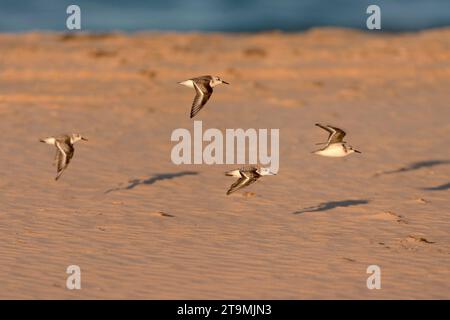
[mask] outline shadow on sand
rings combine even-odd
[[[438,191],[449,190],[450,188],[450,183],[445,183],[447,184],[443,184],[438,186],[433,187],[423,188],[423,190],[432,191]]]
[[[159,181],[172,179],[184,176],[191,175],[197,175],[198,173],[199,172],[191,171],[181,171],[183,172],[170,173],[166,173],[156,174],[146,179],[135,179],[128,181],[128,185],[125,187],[113,188],[106,191],[105,192],[105,193],[109,193],[113,191],[124,190],[129,190],[134,188],[140,185],[151,185]]]
[[[300,214],[310,212],[320,212],[329,210],[340,207],[347,207],[360,205],[369,203],[369,200],[345,200],[341,201],[331,201],[322,203],[316,206],[305,208],[301,210],[292,213],[295,214]]]
[[[425,161],[421,161],[412,163],[404,167],[399,168],[399,169],[387,171],[384,171],[380,173],[377,173],[373,176],[378,176],[388,174],[392,174],[411,171],[416,170],[423,168],[432,167],[439,165],[446,165],[450,164],[450,160],[429,160]]]

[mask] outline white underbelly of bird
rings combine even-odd
[[[333,144],[329,145],[326,149],[315,152],[316,154],[329,157],[343,157],[348,155],[349,154],[342,144],[338,143],[340,144]]]

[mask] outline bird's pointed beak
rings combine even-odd
[[[88,139],[84,137],[81,137],[81,140],[88,141]]]
[[[229,83],[225,81],[222,80],[222,83],[225,84],[229,85]]]
[[[359,153],[361,154],[362,152],[358,150],[355,150],[354,148],[354,152]]]

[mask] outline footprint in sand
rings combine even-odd
[[[155,211],[150,213],[153,216],[164,217],[168,217],[172,218],[176,216],[169,214],[162,211]]]
[[[345,257],[342,258],[345,260],[351,262],[356,262],[356,260],[351,258]]]
[[[404,239],[400,240],[400,244],[404,249],[411,250],[416,250],[422,245],[427,245],[436,243],[432,241],[431,241],[420,235],[410,235]]]
[[[427,239],[421,236],[417,235],[412,235],[408,236],[407,240],[418,242],[423,242],[429,244],[434,244],[435,242],[427,240]]]
[[[254,192],[243,192],[242,194],[243,196],[249,198],[247,197],[252,197],[256,195]]]
[[[390,246],[386,245],[386,243],[384,242],[379,242],[377,243],[387,249],[390,249]]]
[[[380,220],[391,221],[395,221],[399,223],[407,224],[409,223],[403,216],[390,211],[386,211],[373,215],[369,216],[369,218]]]
[[[415,199],[414,201],[418,203],[424,204],[428,203],[428,201],[424,199],[419,197],[420,198]]]

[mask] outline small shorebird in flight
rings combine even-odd
[[[228,195],[257,181],[261,176],[270,175],[276,175],[275,173],[271,172],[269,168],[262,168],[258,166],[248,166],[243,168],[226,172],[225,175],[230,176],[238,177],[239,178],[236,182],[232,184],[227,192],[227,196]]]
[[[83,140],[87,141],[87,139],[83,137],[79,134],[71,134],[69,135],[66,134],[54,137],[49,137],[44,139],[40,139],[40,142],[56,146],[56,152],[54,161],[54,165],[57,165],[57,174],[54,180],[58,180],[61,175],[68,165],[74,154],[74,143],[78,141]]]
[[[343,139],[346,134],[343,130],[336,127],[333,127],[329,125],[322,125],[318,123],[315,125],[327,131],[329,134],[327,142],[325,143],[325,147],[313,152],[315,154],[324,156],[329,157],[343,157],[355,152],[358,153],[362,153],[359,151],[354,149],[346,143]]]
[[[193,102],[191,110],[190,118],[192,118],[202,109],[209,99],[213,92],[213,88],[218,85],[223,83],[224,84],[229,84],[229,83],[216,76],[205,75],[207,76],[202,76],[186,80],[178,83],[185,86],[195,89],[196,95]]]

